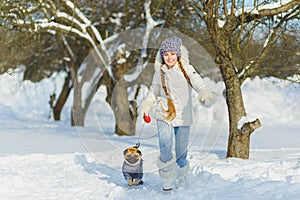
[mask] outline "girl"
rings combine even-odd
[[[159,170],[159,175],[161,176],[163,184],[163,190],[171,190],[174,186],[176,180],[181,181],[185,180],[186,175],[189,169],[189,164],[187,160],[187,149],[190,131],[190,127],[193,122],[192,115],[192,88],[198,93],[198,99],[201,104],[208,107],[213,104],[213,99],[209,92],[205,87],[203,79],[195,70],[193,66],[189,64],[188,53],[185,47],[183,46],[180,37],[166,38],[161,45],[155,63],[155,71],[152,83],[149,92],[146,97],[139,106],[140,114],[148,113],[155,104],[156,106],[154,116],[157,120],[157,125],[159,141],[160,153],[157,163]],[[173,137],[175,137],[175,156],[172,152]]]

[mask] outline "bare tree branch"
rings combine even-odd
[[[228,11],[227,4],[227,0],[223,0],[223,5],[224,9],[223,7],[225,18],[228,18]]]
[[[277,15],[284,12],[288,11],[288,10],[293,8],[293,7],[297,6],[296,10],[297,9],[299,9],[300,0],[292,0],[285,4],[281,4],[281,1],[278,2],[275,8],[268,9],[264,9],[263,5],[262,8],[259,9],[259,13],[260,17],[271,16]]]
[[[299,8],[300,0],[292,0],[294,1],[290,1],[285,4],[276,3],[273,7],[268,8],[262,5],[260,6],[258,6],[254,9],[246,11],[244,21],[245,19],[245,23],[247,23],[256,20],[266,17],[270,17],[278,15],[282,13],[287,12],[291,9],[294,8],[294,10],[299,10]],[[241,16],[239,16],[239,17],[241,21]]]
[[[260,62],[266,55],[271,45],[270,44],[278,37],[277,32],[283,24],[298,15],[299,11],[295,13],[294,10],[287,14],[272,28],[272,30],[265,42],[262,48],[258,53],[255,59],[255,63],[251,61],[247,67],[245,67],[243,71],[239,74],[241,84],[249,77],[251,76],[252,71],[259,67]]]
[[[244,134],[250,134],[258,128],[261,127],[261,124],[259,119],[257,119],[254,121],[245,123],[240,130],[241,132],[239,133]]]

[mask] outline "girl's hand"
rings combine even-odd
[[[200,92],[198,96],[198,100],[200,103],[201,104],[206,107],[211,107],[214,103],[214,97],[213,99],[212,93],[211,93],[208,91],[204,91]]]

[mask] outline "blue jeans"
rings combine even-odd
[[[172,155],[173,137],[175,134],[175,147],[176,161],[177,165],[182,168],[183,167],[187,164],[187,150],[189,138],[190,130],[190,126],[180,126],[174,127],[161,120],[157,120],[157,124],[159,141],[160,153],[160,157],[161,161],[166,163],[172,159]]]

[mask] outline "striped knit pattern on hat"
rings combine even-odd
[[[181,52],[180,48],[182,44],[181,39],[178,37],[174,37],[172,38],[168,38],[164,40],[163,41],[160,48],[160,56],[162,60],[163,58],[164,53],[169,52],[173,52],[179,57],[181,57]]]

